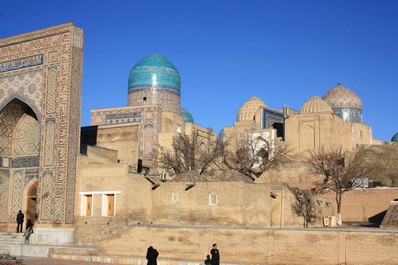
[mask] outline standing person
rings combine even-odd
[[[24,215],[20,209],[19,211],[16,218],[17,224],[17,233],[22,233],[22,228],[24,220]]]
[[[157,258],[159,254],[158,251],[151,246],[150,246],[147,251],[146,258],[148,260],[147,265],[157,265]]]
[[[214,244],[212,245],[213,247],[210,252],[212,257],[211,262],[212,260],[212,265],[219,265],[220,263],[220,255],[219,251],[217,247],[217,244]]]

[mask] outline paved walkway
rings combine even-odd
[[[23,259],[23,265],[115,265],[115,263],[108,263],[88,262],[83,261],[67,260],[58,259],[44,258],[24,257],[17,257]]]

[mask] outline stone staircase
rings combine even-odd
[[[11,250],[11,247],[14,245],[22,245],[24,244],[24,240],[23,233],[22,233],[1,232],[0,233],[0,254],[10,254]]]

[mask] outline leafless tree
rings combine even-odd
[[[173,139],[171,148],[160,147],[160,155],[159,164],[161,168],[173,174],[179,174],[190,171],[191,172],[195,172],[199,175],[205,174],[212,170],[211,164],[215,162],[221,156],[223,147],[222,136],[214,137],[209,136],[207,137],[201,136],[198,131],[194,131],[191,136],[183,133],[177,134]]]
[[[290,156],[291,150],[287,144],[280,140],[265,136],[261,133],[251,132],[247,132],[241,135],[236,135],[225,141],[224,142],[223,164],[229,169],[235,170],[254,180],[261,176],[266,170],[273,169],[280,167],[281,165],[290,161]]]
[[[315,201],[316,192],[314,190],[308,189],[301,189],[297,187],[293,187],[287,186],[290,191],[292,192],[295,197],[295,201],[292,205],[294,212],[299,216],[303,217],[304,224],[303,222],[303,224],[305,228],[307,228],[310,222],[314,220],[317,216]]]
[[[353,189],[363,186],[363,180],[369,177],[373,170],[371,166],[365,163],[365,161],[358,156],[357,153],[350,153],[342,150],[342,148],[329,150],[322,148],[311,152],[307,158],[306,162],[313,171],[314,173],[322,175],[322,179],[314,183],[317,191],[322,192],[329,190],[333,191],[335,194],[335,199],[337,207],[338,219],[338,225],[342,225],[341,212],[342,198],[342,194]]]

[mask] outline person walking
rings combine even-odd
[[[157,258],[159,254],[157,250],[151,246],[150,246],[147,251],[146,258],[148,260],[147,265],[157,265]]]
[[[20,209],[19,211],[16,218],[17,224],[17,233],[22,233],[22,229],[24,220],[24,215]]]
[[[212,265],[219,265],[220,263],[220,255],[219,251],[217,247],[217,244],[213,244],[212,247],[213,247],[210,252],[212,257],[211,259]]]

